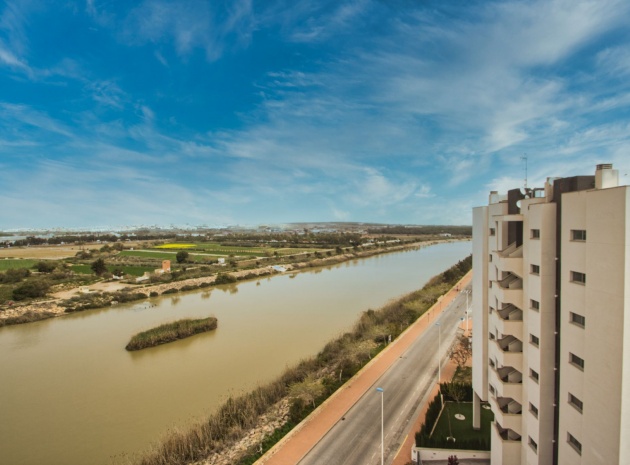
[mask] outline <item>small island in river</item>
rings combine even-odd
[[[126,346],[126,350],[131,351],[139,350],[171,342],[189,337],[204,332],[210,331],[217,328],[217,320],[214,316],[202,319],[184,319],[162,325],[134,335]]]

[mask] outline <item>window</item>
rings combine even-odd
[[[528,436],[528,444],[532,449],[533,451],[537,453],[537,444],[532,438]]]
[[[490,384],[489,386],[489,390],[492,395],[494,395],[496,391],[494,387]]]
[[[583,273],[577,272],[575,271],[571,271],[571,281],[575,283],[584,284],[586,283],[586,275]]]
[[[570,392],[568,397],[569,397],[568,401],[570,405],[571,405],[575,408],[581,413],[582,413],[583,407],[583,402],[572,394]]]
[[[530,334],[530,343],[535,346],[538,347],[539,347],[539,337],[536,336],[532,334]]]
[[[495,340],[495,335],[491,332],[489,332],[489,339],[491,340]]]
[[[489,231],[489,235],[491,236],[495,236],[496,232],[495,228],[490,228]]]
[[[489,365],[494,369],[496,365],[495,364],[494,360],[490,358],[489,361]]]
[[[570,313],[570,322],[574,324],[583,328],[585,327],[585,317],[581,315],[571,312]]]
[[[489,307],[489,314],[492,314],[494,312],[494,308],[490,306]]]
[[[530,264],[530,270],[531,274],[539,275],[540,273],[540,267],[541,266],[532,264],[531,266]]]
[[[530,300],[530,308],[537,311],[540,309],[540,304],[538,301],[531,299]]]
[[[571,230],[571,240],[576,241],[586,241],[586,231],[584,230]]]
[[[529,410],[532,415],[537,418],[538,418],[538,408],[534,405],[531,403],[529,403]]]
[[[492,254],[489,254],[489,262],[492,262],[493,261],[493,257]]]
[[[530,232],[531,233],[530,236],[531,239],[540,239],[540,230],[538,229],[531,229]]]
[[[570,352],[569,357],[569,363],[570,363],[578,368],[582,370],[584,370],[585,362],[582,358]]]
[[[539,373],[532,369],[529,370],[529,375],[531,379],[533,379],[537,384],[539,381]]]
[[[567,432],[567,441],[576,451],[580,456],[582,447],[581,443],[571,434]]]

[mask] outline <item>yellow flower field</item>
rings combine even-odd
[[[195,247],[195,244],[175,243],[170,243],[166,244],[163,244],[155,247],[155,248],[160,249],[182,249],[191,248]]]

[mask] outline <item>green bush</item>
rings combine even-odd
[[[12,284],[20,282],[31,275],[31,273],[28,269],[24,268],[17,268],[13,269],[10,269],[3,273],[0,273],[0,283],[5,284]]]
[[[223,273],[219,273],[216,278],[214,282],[214,283],[218,285],[235,283],[237,280],[237,278],[229,274]]]
[[[31,298],[38,298],[46,296],[46,295],[50,288],[50,284],[48,281],[41,279],[32,279],[26,282],[25,282],[14,289],[12,294],[14,300],[19,301],[25,300]]]

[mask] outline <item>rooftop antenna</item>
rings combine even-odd
[[[527,192],[528,176],[528,167],[527,163],[528,161],[527,154],[523,154],[523,156],[521,156],[521,160],[525,161],[524,162],[525,176],[524,180],[524,184],[525,192]]]

